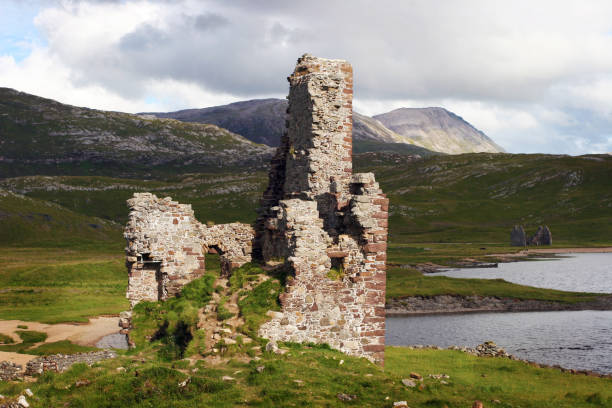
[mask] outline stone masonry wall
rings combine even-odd
[[[40,357],[29,361],[26,366],[25,374],[31,376],[39,375],[46,371],[62,372],[66,370],[76,363],[85,363],[90,365],[103,360],[117,357],[116,352],[109,350],[105,350],[103,351],[71,354],[67,355],[63,354],[58,354]]]
[[[307,55],[299,59],[295,71],[289,78],[290,85],[287,130],[272,164],[269,186],[264,196],[256,225],[256,249],[254,256],[266,261],[283,258],[293,274],[281,299],[282,311],[261,327],[260,335],[271,340],[324,343],[352,355],[364,356],[381,364],[384,360],[386,252],[388,201],[375,181],[373,173],[352,175],[352,69],[346,61],[320,59]]]
[[[23,378],[24,372],[23,374],[22,366],[9,361],[0,361],[0,381],[10,381],[17,380]]]
[[[371,173],[352,174],[352,104],[353,88],[352,67],[346,61],[321,59],[306,54],[299,59],[294,72],[288,79],[290,84],[287,130],[271,163],[268,187],[263,195],[254,228],[240,223],[209,226],[198,223],[190,206],[177,203],[168,198],[160,199],[149,193],[135,195],[128,203],[131,209],[129,221],[125,230],[127,261],[130,277],[128,296],[133,306],[141,300],[162,300],[179,292],[181,287],[205,271],[205,254],[211,250],[221,254],[222,274],[231,274],[231,269],[251,260],[278,265],[279,261],[290,274],[285,292],[281,296],[282,312],[272,313],[273,318],[261,326],[259,334],[273,341],[289,341],[327,343],[336,349],[380,363],[384,362],[386,255],[387,242],[388,201]]]
[[[252,228],[248,225],[237,223],[208,227],[196,221],[191,205],[180,204],[169,197],[159,198],[150,193],[136,193],[127,203],[131,210],[124,234],[127,242],[126,253],[126,262],[129,275],[127,296],[133,306],[141,301],[153,301],[164,300],[179,293],[183,286],[205,273],[205,255],[212,246],[218,248],[221,255],[221,262],[225,272],[229,273],[232,268],[249,261],[253,236]]]

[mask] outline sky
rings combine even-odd
[[[355,110],[370,116],[402,107],[441,106],[461,116],[510,152],[579,154],[612,152],[612,1],[516,0],[377,0],[313,0],[298,2],[283,0],[55,0],[0,0],[0,85],[79,106],[128,112],[165,111],[212,106],[243,100],[270,97],[284,98],[288,92],[287,79],[298,57],[306,52],[322,57],[347,60],[354,66]]]

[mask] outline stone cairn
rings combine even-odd
[[[535,246],[552,245],[552,235],[550,230],[548,226],[539,226],[537,231],[534,235],[529,238],[526,237],[525,231],[522,225],[515,225],[512,230],[510,236],[511,246],[528,246],[526,245]]]
[[[352,66],[345,61],[317,58],[306,54],[299,59],[294,72],[289,78],[290,88],[286,131],[271,163],[268,186],[263,196],[254,227],[237,223],[209,227],[197,222],[190,206],[148,193],[137,193],[128,203],[131,211],[125,231],[129,284],[127,296],[133,306],[143,300],[151,301],[164,300],[177,294],[184,285],[205,273],[205,254],[212,251],[221,254],[222,274],[229,275],[232,269],[252,260],[263,263],[280,263],[288,273],[287,287],[281,298],[282,311],[261,327],[259,335],[274,342],[281,341],[327,343],[332,347],[352,355],[361,356],[382,364],[384,357],[386,258],[388,217],[388,200],[381,190],[372,173],[352,174],[352,101],[353,89]],[[130,313],[124,313],[120,322],[124,333],[129,330]]]

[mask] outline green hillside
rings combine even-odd
[[[522,223],[529,233],[534,233],[538,225],[545,224],[551,228],[554,244],[569,245],[599,245],[612,244],[612,155],[567,156],[547,155],[481,154],[450,156],[435,156],[416,161],[395,160],[390,162],[356,159],[356,167],[361,171],[373,171],[385,192],[390,198],[390,224],[391,243],[416,242],[461,242],[508,243],[511,226]]]
[[[355,155],[355,171],[373,171],[385,192],[390,198],[390,244],[425,243],[488,243],[507,244],[511,227],[515,224],[523,224],[529,232],[534,232],[540,224],[547,224],[553,232],[553,243],[561,245],[606,245],[612,242],[612,155],[596,155],[575,157],[547,155],[475,154],[451,156],[435,156],[419,159],[397,153],[379,152]],[[202,221],[228,222],[232,221],[253,222],[259,199],[268,179],[264,171],[243,172],[185,174],[149,181],[88,176],[36,177],[20,177],[0,181],[0,188],[20,192],[30,197],[53,202],[78,213],[105,218],[123,224],[128,217],[124,201],[137,191],[151,191],[160,196],[168,195],[182,202],[193,204],[197,217]]]
[[[241,136],[210,124],[186,123],[175,120],[149,117],[77,107],[6,88],[0,88],[0,177],[43,174],[76,174],[80,175],[95,174],[148,177],[158,174],[166,175],[188,171],[211,171],[239,167],[261,167],[267,163],[272,152],[271,148],[251,142]]]

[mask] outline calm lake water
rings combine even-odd
[[[568,254],[561,258],[524,262],[502,263],[496,268],[451,269],[447,271],[431,274],[432,276],[439,275],[461,278],[473,278],[490,279],[501,278],[510,282],[537,287],[571,291],[605,293],[612,293],[612,253],[583,253],[581,254]]]
[[[454,345],[474,347],[487,340],[492,340],[512,354],[522,358],[550,365],[557,364],[567,368],[586,369],[604,373],[612,373],[612,311],[564,311],[558,312],[480,313],[415,316],[411,317],[388,317],[386,339],[388,345],[437,345],[443,347]],[[567,290],[606,293],[612,293],[612,254],[574,254],[559,260],[500,264],[499,268],[468,269],[447,271],[439,274],[453,277],[502,278],[512,282],[534,286]]]

